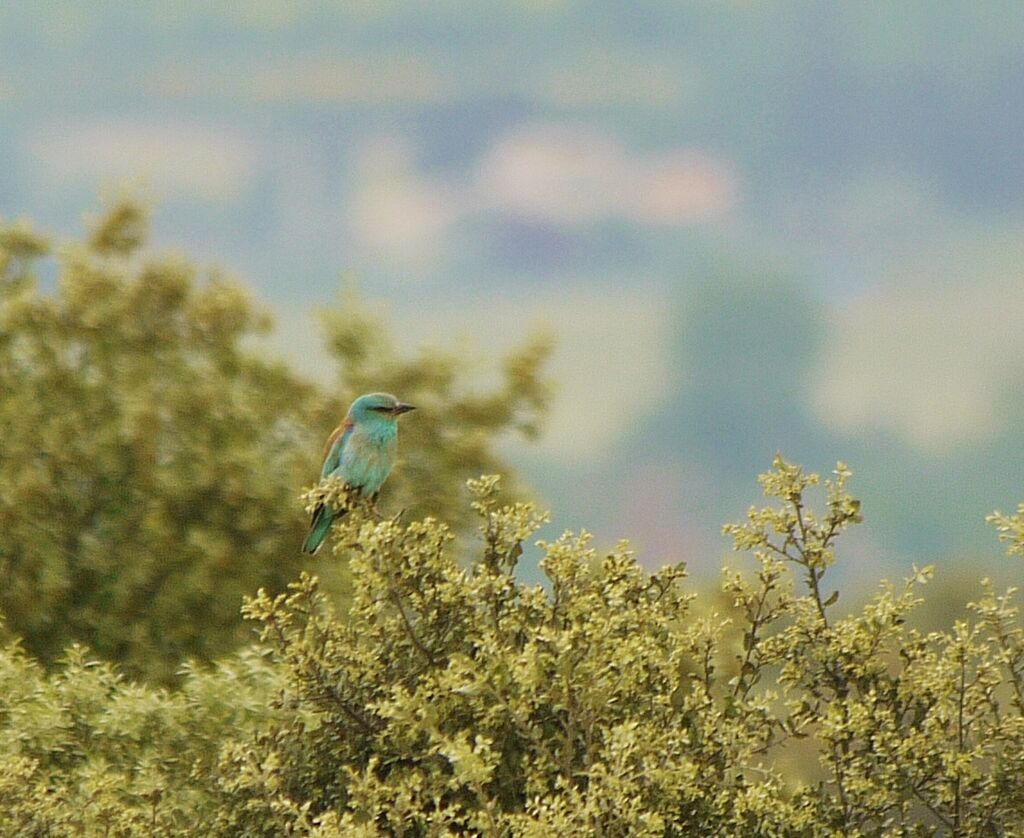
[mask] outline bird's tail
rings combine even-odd
[[[322,503],[315,509],[312,518],[309,532],[303,544],[303,552],[310,554],[315,554],[326,538],[336,515]]]

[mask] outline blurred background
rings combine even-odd
[[[0,215],[73,236],[102,191],[131,183],[155,200],[153,243],[239,274],[276,313],[269,346],[311,381],[330,383],[325,345],[312,312],[337,303],[342,276],[353,276],[406,347],[430,344],[480,354],[480,369],[540,327],[557,340],[551,372],[558,388],[543,434],[535,444],[510,439],[506,453],[564,526],[588,526],[603,540],[632,537],[649,565],[684,558],[697,575],[715,576],[727,545],[718,528],[759,500],[755,477],[776,454],[826,473],[839,458],[852,464],[867,523],[847,541],[865,585],[928,561],[950,570],[997,566],[1003,553],[983,516],[1023,500],[1024,312],[1024,6],[1008,2],[645,2],[530,0],[498,3],[432,2],[45,2],[0,4]]]

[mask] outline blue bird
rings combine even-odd
[[[345,418],[329,437],[325,447],[321,481],[330,477],[339,478],[348,487],[374,502],[382,486],[394,466],[397,452],[397,417],[416,408],[387,393],[371,393],[359,397],[352,404]],[[303,552],[314,554],[326,538],[335,519],[345,514],[348,510],[331,508],[321,503],[314,509],[309,532],[303,545]]]

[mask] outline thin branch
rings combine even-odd
[[[425,646],[416,633],[406,612],[402,604],[401,598],[396,589],[392,588],[390,590],[391,600],[396,607],[401,616],[408,635],[413,644],[424,656],[432,667],[437,665],[437,660],[427,647]]]

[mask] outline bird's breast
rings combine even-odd
[[[349,485],[361,487],[363,494],[369,495],[377,492],[388,476],[396,460],[397,441],[395,437],[381,439],[355,431],[347,442],[341,460],[339,470],[341,478]]]

